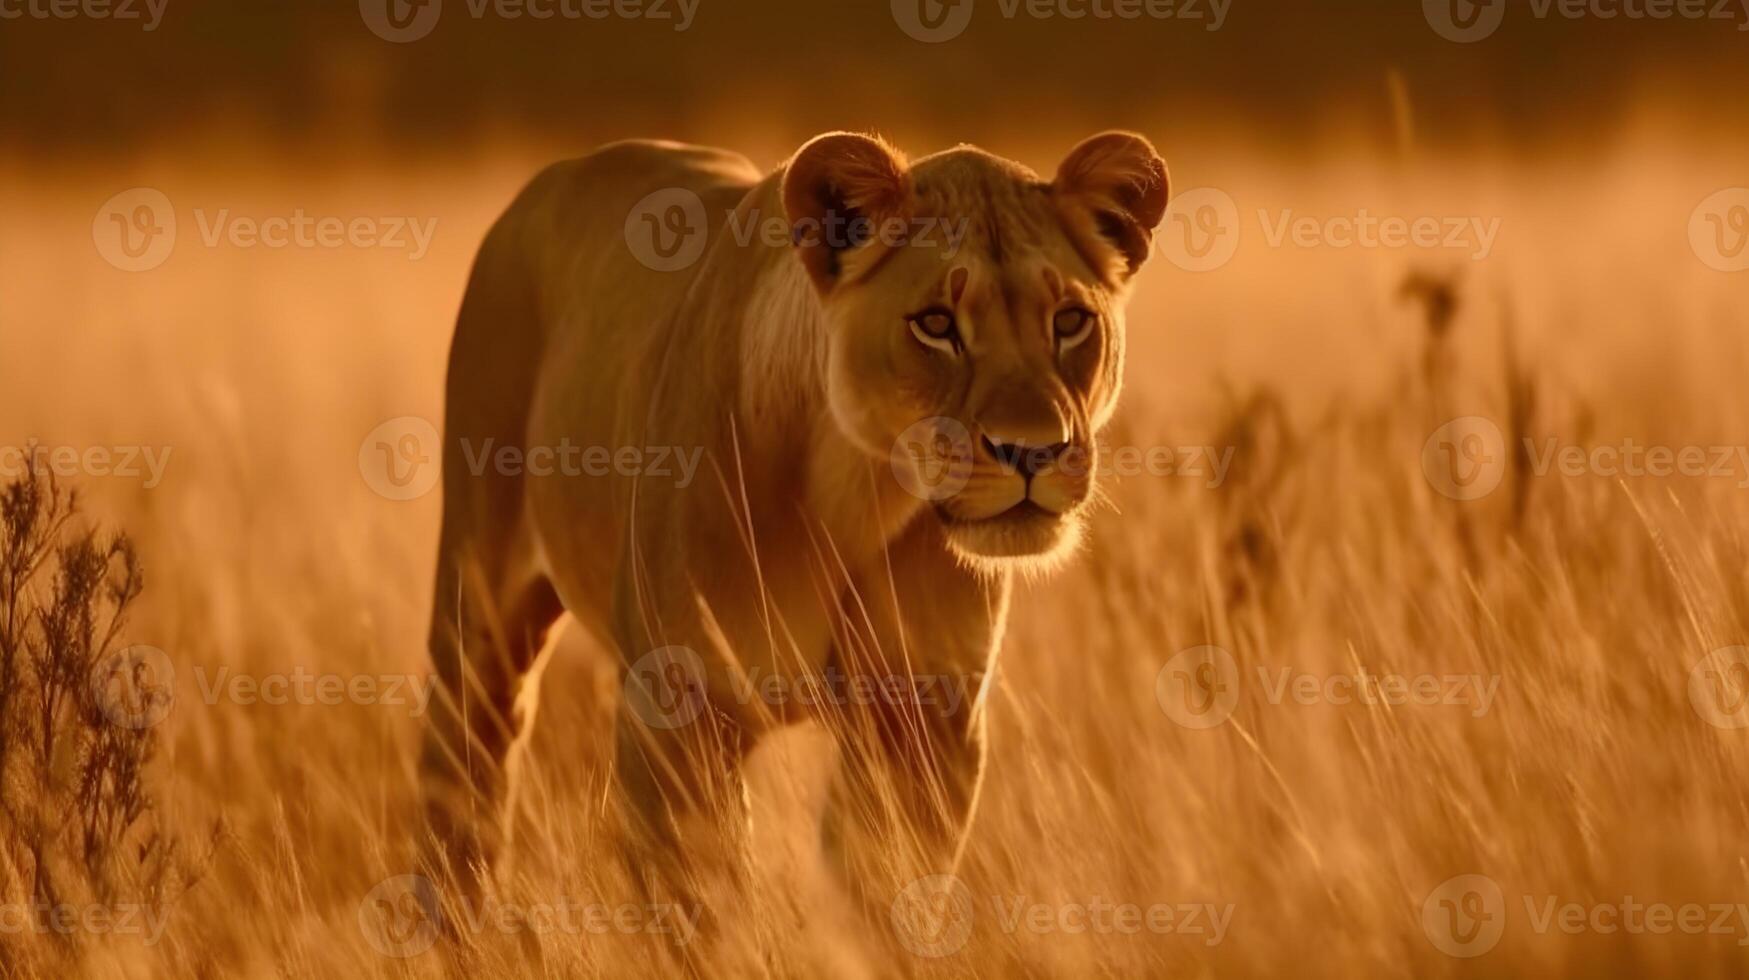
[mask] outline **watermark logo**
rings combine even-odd
[[[93,20],[134,21],[140,22],[142,32],[150,33],[160,25],[169,0],[0,0],[0,21],[16,20],[26,18],[42,20],[53,19],[68,20],[84,18]]]
[[[1461,252],[1471,261],[1482,262],[1491,256],[1502,225],[1501,218],[1469,215],[1414,215],[1380,214],[1362,206],[1351,213],[1303,214],[1292,208],[1261,208],[1254,212],[1263,242],[1268,248],[1405,250]],[[1204,187],[1178,194],[1169,205],[1159,237],[1164,254],[1178,267],[1194,272],[1218,270],[1232,260],[1241,243],[1243,218],[1233,197],[1218,188]]]
[[[952,674],[847,672],[832,664],[817,673],[768,671],[757,665],[728,681],[733,699],[743,707],[754,703],[778,709],[796,705],[812,708],[880,705],[913,709],[942,717],[953,717],[973,702],[985,676],[979,671]]]
[[[698,11],[699,0],[465,0],[466,16],[478,22],[489,17],[507,21],[530,20],[541,22],[620,19],[659,22],[671,21],[675,32],[684,32],[690,28]],[[360,0],[360,14],[368,28],[380,38],[395,43],[409,43],[426,37],[434,29],[442,11],[442,0]]]
[[[54,937],[65,940],[81,935],[111,938],[126,937],[137,939],[142,946],[151,947],[159,943],[168,924],[170,909],[164,906],[138,903],[94,904],[55,903],[37,900],[28,902],[0,904],[0,937],[25,935]]]
[[[1066,901],[1045,903],[1024,894],[986,895],[990,917],[984,921],[1006,935],[1105,935],[1170,934],[1200,938],[1206,946],[1219,946],[1227,934],[1236,907],[1230,903],[1120,901],[1098,893]],[[917,878],[900,891],[890,907],[891,923],[903,947],[919,957],[936,959],[952,956],[964,949],[974,930],[978,900],[960,879],[947,873]]]
[[[1279,248],[1289,243],[1299,248],[1368,249],[1442,249],[1466,251],[1470,260],[1480,262],[1491,256],[1502,222],[1498,217],[1486,219],[1478,216],[1419,216],[1377,215],[1362,207],[1351,215],[1341,214],[1329,216],[1296,215],[1292,208],[1272,213],[1262,209],[1258,213],[1268,247]]]
[[[1503,436],[1497,425],[1485,417],[1469,416],[1452,420],[1434,431],[1424,444],[1421,456],[1422,470],[1430,485],[1439,493],[1454,500],[1471,501],[1490,495],[1503,481],[1507,466],[1507,454]]]
[[[66,445],[48,446],[33,441],[23,446],[0,446],[0,479],[11,480],[23,475],[32,469],[62,477],[110,478],[141,481],[143,489],[152,490],[162,483],[174,448],[134,445],[96,446],[78,447]]]
[[[700,716],[707,706],[705,667],[698,654],[686,646],[667,646],[653,650],[639,658],[627,672],[624,682],[625,702],[635,716],[652,729],[673,730],[690,724]]]
[[[1598,477],[1609,479],[1729,479],[1737,489],[1749,489],[1749,446],[1724,444],[1671,445],[1639,442],[1633,438],[1588,444],[1565,443],[1552,436],[1541,439],[1526,437],[1516,444],[1525,477],[1541,478],[1556,475],[1571,478]],[[1466,417],[1441,426],[1423,447],[1422,466],[1429,483],[1442,494],[1460,500],[1475,500],[1492,493],[1503,481],[1509,453],[1496,425],[1484,417]]]
[[[1504,21],[1507,0],[1423,0],[1423,12],[1428,24],[1442,37],[1456,43],[1474,43],[1485,39],[1495,33]]]
[[[704,453],[704,447],[659,446],[611,446],[577,444],[564,437],[555,445],[522,446],[498,443],[494,437],[477,442],[465,436],[458,441],[468,473],[481,478],[489,472],[508,477],[561,478],[601,478],[612,476],[651,481],[672,481],[675,488],[684,489],[693,483]]]
[[[664,188],[642,198],[628,213],[623,230],[625,240],[634,257],[642,264],[657,272],[670,272],[688,268],[702,256],[708,240],[708,221],[704,202],[695,192],[684,188]]]
[[[890,450],[890,465],[895,477],[907,492],[925,501],[941,501],[957,495],[969,483],[974,461],[971,435],[965,425],[950,417],[936,416],[913,423],[900,433]]]
[[[1499,696],[1501,675],[1470,672],[1429,672],[1405,673],[1358,667],[1351,671],[1317,672],[1259,663],[1254,668],[1258,692],[1269,705],[1298,707],[1366,705],[1462,708],[1474,719],[1486,715]],[[1216,727],[1231,718],[1239,699],[1243,680],[1233,656],[1220,647],[1204,646],[1182,651],[1169,660],[1156,675],[1155,696],[1161,710],[1182,727],[1201,730]]]
[[[372,948],[385,957],[402,959],[414,957],[430,949],[438,940],[440,929],[436,886],[422,875],[407,874],[386,879],[375,886],[360,903],[357,914],[360,931]]]
[[[1233,0],[995,0],[1000,16],[1009,21],[1022,17],[1038,20],[1085,20],[1130,22],[1145,19],[1161,21],[1171,20],[1203,23],[1206,31],[1218,31],[1224,24]],[[940,43],[954,39],[964,32],[972,17],[973,0],[892,0],[891,9],[895,21],[909,37],[927,43]]]
[[[422,39],[431,33],[441,16],[443,0],[359,0],[359,8],[362,19],[370,30],[379,37],[392,43],[408,43]]]
[[[221,666],[210,675],[205,665],[195,665],[194,674],[202,702],[212,707],[223,701],[242,706],[338,706],[348,704],[403,708],[415,719],[423,716],[436,689],[437,679],[431,675],[405,674],[361,674],[349,675],[314,671],[300,664],[290,671],[260,674],[234,671],[228,666]]]
[[[101,257],[115,268],[130,272],[143,272],[156,269],[169,259],[176,242],[176,213],[167,195],[155,188],[139,187],[120,192],[103,203],[93,220],[91,237]]]
[[[141,730],[160,724],[170,713],[175,703],[175,669],[168,655],[159,648],[136,644],[112,654],[95,664],[88,679],[95,705],[109,723],[126,729]]]
[[[229,208],[221,208],[211,214],[204,208],[194,208],[193,213],[202,244],[210,249],[225,245],[235,248],[378,249],[405,252],[410,260],[419,261],[427,255],[435,236],[438,218],[423,219],[407,216],[316,216],[298,208],[288,215],[249,216],[232,214]]]
[[[1516,908],[1522,905],[1522,917],[1512,927],[1536,935],[1669,935],[1731,937],[1738,947],[1749,946],[1749,903],[1723,902],[1718,903],[1650,901],[1628,894],[1599,900],[1591,894],[1579,902],[1554,893],[1518,893],[1510,902],[1495,879],[1479,874],[1463,874],[1444,881],[1429,893],[1422,906],[1422,921],[1425,934],[1434,947],[1453,958],[1481,957],[1497,947]]]
[[[956,876],[949,874],[935,874],[916,879],[903,888],[890,906],[891,923],[900,942],[910,953],[927,958],[943,958],[959,952],[966,944],[972,933],[975,913],[973,896],[968,887]]]
[[[1689,242],[1696,256],[1710,268],[1723,272],[1738,272],[1749,268],[1749,188],[1730,188],[1716,192],[1701,202],[1692,213],[1688,225]]]
[[[1156,675],[1155,696],[1161,710],[1182,727],[1199,730],[1214,728],[1225,722],[1234,712],[1240,696],[1240,677],[1236,662],[1229,652],[1217,646],[1201,646],[1182,651],[1170,659]]]
[[[974,0],[891,0],[891,10],[895,21],[903,32],[914,39],[926,43],[941,43],[959,37],[970,24],[974,10]]]
[[[1499,885],[1489,877],[1477,874],[1465,874],[1448,879],[1430,892],[1423,903],[1421,916],[1424,932],[1435,948],[1452,957],[1469,958],[1480,956],[1492,950],[1501,939],[1506,924],[1506,907],[1504,895]]]
[[[493,933],[504,935],[565,936],[577,941],[610,934],[666,937],[674,946],[685,946],[697,936],[704,906],[672,903],[607,903],[563,895],[532,901],[506,901],[494,895],[478,897],[463,894],[446,915],[440,904],[440,895],[430,878],[409,873],[381,881],[360,903],[357,916],[360,929],[370,946],[386,958],[409,959],[429,951],[446,928],[453,933],[478,936]]]
[[[1691,705],[1698,715],[1709,724],[1722,729],[1741,729],[1749,726],[1749,647],[1731,646],[1717,649],[1700,659],[1690,671],[1688,689]]]
[[[807,248],[824,244],[837,251],[879,245],[889,248],[935,248],[945,259],[955,256],[970,229],[970,218],[951,219],[933,216],[890,216],[877,220],[853,212],[829,211],[821,217],[803,217],[792,223],[786,215],[763,214],[759,208],[728,210],[719,228],[736,247]],[[686,188],[666,188],[647,195],[629,211],[622,230],[628,247],[639,262],[654,271],[669,272],[690,267],[703,256],[712,227],[702,199]]]
[[[1676,19],[1694,21],[1709,20],[1736,23],[1738,32],[1749,30],[1748,7],[1743,0],[1530,0],[1519,5],[1519,10],[1540,21],[1556,17],[1571,21],[1589,18],[1598,20],[1665,21]],[[1423,0],[1424,17],[1437,34],[1450,41],[1467,44],[1483,40],[1496,33],[1504,21],[1508,0]]]
[[[418,416],[404,416],[385,421],[366,435],[358,450],[358,467],[367,485],[380,496],[393,501],[408,501],[422,497],[436,486],[441,474],[439,433],[432,423]]]
[[[1236,252],[1240,242],[1240,217],[1237,205],[1231,196],[1216,188],[1205,187],[1187,191],[1174,196],[1169,204],[1160,238],[1164,255],[1175,265],[1191,273],[1212,271],[1226,265]]]
[[[1638,443],[1630,437],[1618,444],[1564,445],[1551,436],[1540,443],[1528,438],[1522,441],[1532,474],[1541,477],[1555,471],[1567,477],[1598,476],[1609,478],[1627,477],[1636,478],[1723,478],[1733,480],[1738,489],[1749,489],[1749,446],[1721,444],[1676,446]]]

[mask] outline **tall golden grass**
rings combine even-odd
[[[1630,123],[1599,156],[1521,158],[1494,151],[1406,160],[1400,147],[1351,141],[1274,156],[1231,134],[1182,146],[1157,133],[1179,189],[1216,185],[1238,201],[1244,236],[1230,264],[1196,275],[1155,259],[1131,307],[1132,363],[1116,444],[1234,447],[1227,481],[1141,476],[1116,485],[1075,565],[1020,592],[994,695],[992,763],[962,881],[976,901],[966,946],[941,959],[914,955],[884,916],[864,917],[819,871],[802,811],[822,789],[827,758],[807,731],[774,745],[755,766],[753,858],[718,898],[719,931],[687,955],[704,975],[1003,976],[1740,976],[1749,965],[1749,925],[1733,911],[1725,932],[1536,928],[1545,906],[1746,902],[1749,734],[1711,724],[1690,691],[1691,670],[1711,651],[1749,641],[1744,479],[1538,474],[1520,445],[1746,445],[1742,281],[1697,262],[1684,231],[1694,204],[1732,181],[1727,150]],[[385,501],[359,475],[358,442],[385,418],[441,415],[441,365],[469,260],[489,221],[551,148],[535,147],[407,170],[385,162],[302,174],[244,156],[220,165],[167,157],[0,181],[0,444],[172,446],[165,483],[87,478],[86,514],[130,532],[147,576],[126,639],[164,649],[177,669],[175,709],[155,731],[150,825],[187,842],[191,884],[173,897],[162,936],[0,933],[0,976],[663,976],[680,964],[670,943],[638,937],[471,930],[406,959],[381,954],[368,927],[373,888],[412,867],[419,722],[404,705],[255,705],[202,696],[218,673],[422,674],[438,498]],[[568,633],[545,682],[510,898],[623,903],[633,892],[602,828],[614,676],[606,654]],[[1481,263],[1448,251],[1269,247],[1255,211],[1288,207],[1299,213],[1500,217],[1500,245]],[[203,247],[192,209],[246,214],[404,215],[439,218],[436,246],[419,262],[378,250]],[[1314,675],[1475,675],[1498,682],[1491,706],[1272,701],[1257,670]],[[156,271],[130,275],[107,266],[91,244],[91,216],[108,196],[135,184],[162,189],[180,209],[178,250]],[[1055,911],[1080,902],[1232,906],[1224,934],[1006,927],[998,907],[1022,898]],[[1424,444],[1451,417],[1495,419],[1514,455],[1500,490],[1468,503],[1441,495],[1423,470]],[[1181,651],[1213,645],[1231,653],[1242,681],[1230,720],[1202,731],[1175,723],[1156,691],[1162,670]],[[1486,875],[1504,896],[1499,943],[1473,959],[1442,952],[1423,913],[1437,887],[1458,875]],[[0,848],[0,901],[27,902],[28,862]],[[1049,172],[1049,151],[991,145]]]

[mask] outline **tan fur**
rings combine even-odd
[[[803,678],[834,664],[852,673],[957,677],[981,692],[1002,628],[1012,571],[1071,550],[1092,477],[1047,460],[1029,480],[1007,449],[1087,449],[1116,402],[1121,372],[1124,292],[1166,195],[1164,166],[1140,137],[1108,133],[1076,150],[1055,182],[971,147],[907,163],[883,142],[833,133],[807,144],[786,167],[762,179],[744,159],[723,151],[652,142],[619,143],[542,173],[511,206],[483,244],[458,322],[449,375],[443,534],[430,644],[449,697],[427,740],[425,770],[438,857],[487,859],[502,841],[506,757],[527,728],[524,712],[546,630],[566,610],[633,665],[654,648],[681,645],[700,655],[709,707],[701,721],[668,731],[622,717],[617,773],[640,854],[676,855],[678,825],[713,799],[710,786],[762,732],[798,716],[791,706],[765,704],[735,686],[747,673]],[[918,819],[955,847],[976,795],[984,722],[982,700],[949,717],[879,730],[912,732],[883,750],[900,767],[921,765]],[[490,438],[509,446],[674,447],[703,454],[692,484],[647,475],[543,476],[470,472],[462,445]],[[709,219],[709,247],[691,268],[661,273],[639,263],[623,231],[632,208],[649,193],[676,187],[699,195]],[[959,419],[972,435],[970,477],[960,494],[929,502],[909,492],[894,473],[894,442],[910,424],[933,416]],[[840,217],[937,222],[932,242],[907,223],[903,241],[810,239],[799,230]],[[953,311],[962,349],[948,352],[920,342],[907,318],[934,304]],[[737,243],[724,221],[732,211],[745,227],[780,216],[796,234],[795,244]],[[1063,303],[1086,309],[1097,325],[1071,350],[1050,331]],[[944,248],[951,229],[965,232],[957,250]]]

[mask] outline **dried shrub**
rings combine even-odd
[[[38,468],[31,466],[0,491],[0,902],[36,910],[67,905],[142,905],[162,909],[191,879],[171,837],[159,829],[146,773],[159,744],[152,706],[168,693],[140,671],[154,659],[120,645],[130,609],[145,587],[142,567],[129,538],[80,523],[78,495]],[[67,952],[78,945],[73,935],[51,930],[25,930],[0,936],[0,948],[22,961],[35,961],[49,936]]]

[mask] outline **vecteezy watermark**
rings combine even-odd
[[[623,224],[624,240],[636,259],[650,269],[660,272],[671,272],[690,267],[703,255],[709,232],[709,218],[703,200],[693,191],[683,188],[663,188],[648,194],[632,207]]]
[[[1502,483],[1507,467],[1507,454],[1504,438],[1498,426],[1489,419],[1479,416],[1465,416],[1446,423],[1434,431],[1424,443],[1421,456],[1423,474],[1436,491],[1449,498],[1462,501],[1477,500],[1490,494]]]
[[[1282,209],[1273,213],[1261,209],[1258,214],[1269,247],[1278,248],[1289,242],[1298,248],[1369,249],[1446,249],[1467,251],[1471,261],[1484,261],[1491,254],[1502,221],[1497,217],[1483,219],[1478,216],[1426,216],[1408,217],[1375,215],[1363,206],[1352,215],[1314,216],[1296,216],[1294,209]]]
[[[51,19],[62,20],[84,19],[139,23],[142,32],[152,32],[160,25],[169,0],[0,0],[0,21],[26,19],[47,20]]]
[[[1351,672],[1310,672],[1287,666],[1257,665],[1254,669],[1264,700],[1272,706],[1371,705],[1462,708],[1474,719],[1486,715],[1497,697],[1501,676],[1472,673],[1420,673],[1376,672],[1360,667]],[[1163,713],[1181,726],[1198,730],[1216,727],[1229,719],[1236,707],[1242,686],[1242,676],[1234,657],[1221,647],[1205,646],[1183,650],[1167,661],[1156,675],[1155,698]]]
[[[1540,20],[1558,17],[1569,20],[1585,19],[1646,21],[1685,20],[1710,20],[1736,23],[1738,31],[1749,30],[1749,0],[1527,0],[1423,0],[1423,11],[1428,24],[1443,38],[1458,43],[1474,43],[1493,36],[1504,22],[1509,5]]]
[[[918,674],[848,671],[831,663],[816,672],[783,673],[756,667],[743,671],[723,671],[719,696],[744,708],[756,704],[775,711],[870,706],[896,707],[947,718],[969,709],[982,685],[983,673],[975,670],[960,674]],[[635,716],[654,729],[673,730],[697,721],[708,705],[707,692],[711,686],[702,657],[686,646],[668,646],[649,652],[632,664],[623,680],[626,703]]]
[[[78,935],[138,938],[142,946],[154,946],[160,941],[168,924],[170,911],[168,907],[141,903],[80,904],[31,901],[14,903],[0,903],[0,936],[30,935],[68,938]]]
[[[1289,703],[1305,706],[1321,704],[1336,705],[1356,704],[1424,707],[1447,706],[1463,707],[1473,718],[1480,718],[1489,711],[1497,695],[1501,676],[1472,673],[1372,673],[1363,668],[1351,673],[1317,674],[1295,670],[1291,667],[1272,668],[1259,666],[1257,672],[1267,701],[1274,706]]]
[[[1112,444],[1096,439],[1092,448],[1081,446],[1039,448],[1026,466],[1034,475],[1053,472],[1072,477],[1092,476],[1102,479],[1161,477],[1196,479],[1212,490],[1224,485],[1237,447],[1193,446],[1145,446]],[[921,419],[902,430],[889,449],[889,466],[895,478],[907,492],[925,501],[941,501],[955,496],[968,484],[977,462],[972,432],[959,420],[945,415]]]
[[[383,422],[368,432],[359,447],[357,459],[359,469],[367,487],[388,500],[405,501],[421,498],[436,486],[441,476],[440,455],[441,440],[435,425],[420,416],[402,416]]]
[[[498,443],[493,437],[478,441],[463,437],[459,442],[468,472],[477,478],[485,475],[577,478],[618,476],[643,480],[673,481],[675,488],[687,488],[695,477],[704,452],[703,447],[653,446],[583,446],[562,438],[557,445],[525,447]]]
[[[1256,210],[1256,215],[1263,242],[1270,248],[1399,250],[1406,249],[1459,251],[1472,261],[1483,261],[1491,256],[1502,224],[1499,217],[1419,215],[1411,216],[1377,214],[1363,206],[1352,213],[1307,215],[1290,208]],[[1225,266],[1237,254],[1243,234],[1243,216],[1234,197],[1217,188],[1203,187],[1178,193],[1170,200],[1159,237],[1164,255],[1177,267],[1192,272],[1209,272]]]
[[[901,944],[913,954],[928,958],[941,958],[959,952],[970,938],[974,927],[975,901],[969,889],[956,875],[938,874],[916,879],[905,886],[891,904],[889,912],[891,924]]]
[[[223,702],[249,707],[362,705],[405,709],[412,719],[424,716],[437,686],[436,677],[425,674],[345,674],[315,671],[299,664],[286,671],[259,672],[238,670],[226,665],[213,670],[198,664],[192,670],[200,700],[210,707]],[[178,674],[169,656],[159,648],[135,644],[101,659],[92,668],[88,680],[95,705],[110,724],[137,730],[154,726],[168,717],[177,700]]]
[[[92,225],[92,239],[101,257],[113,266],[124,271],[143,272],[157,268],[167,261],[174,249],[177,235],[175,210],[167,196],[155,188],[139,187],[123,191],[111,197],[99,208]]]
[[[955,418],[936,416],[916,421],[901,432],[891,447],[889,465],[897,481],[909,494],[926,501],[942,501],[957,495],[968,484],[975,465],[974,448],[970,431]]]
[[[1749,188],[1736,187],[1717,191],[1701,202],[1691,214],[1688,225],[1688,235],[1692,250],[1701,261],[1709,267],[1722,272],[1738,272],[1749,268]]]
[[[49,446],[33,442],[23,446],[0,446],[0,480],[12,480],[30,471],[66,478],[79,477],[141,480],[143,489],[152,490],[161,484],[173,451],[171,446]]]
[[[1423,901],[1421,915],[1424,933],[1436,949],[1452,957],[1471,958],[1485,954],[1496,946],[1504,932],[1506,916],[1505,898],[1499,885],[1490,878],[1476,873],[1453,876],[1432,889]]]
[[[1044,903],[1025,895],[990,895],[987,902],[991,922],[1005,935],[1136,935],[1145,933],[1194,937],[1211,948],[1225,939],[1235,907],[1231,904],[1114,901],[1096,893],[1083,900]],[[889,907],[889,917],[896,936],[907,950],[922,958],[943,958],[962,951],[977,926],[978,902],[968,886],[955,875],[937,874],[914,879],[901,890]]]
[[[504,20],[567,21],[639,20],[672,24],[674,32],[684,32],[693,25],[701,0],[463,0],[467,15],[476,22],[490,17]],[[430,34],[441,18],[444,0],[359,0],[360,15],[368,28],[379,37],[393,43],[407,43],[419,40]]]
[[[1715,649],[1695,663],[1690,671],[1688,689],[1691,706],[1704,721],[1718,728],[1732,730],[1749,727],[1749,647],[1739,645]]]
[[[285,215],[250,216],[233,214],[229,208],[192,210],[202,245],[209,248],[377,249],[406,252],[413,262],[421,259],[429,252],[438,221],[437,217],[311,215],[300,207]],[[100,256],[122,271],[141,272],[157,268],[169,258],[177,243],[177,212],[167,195],[153,188],[136,188],[118,193],[103,204],[93,221],[92,236]]]
[[[1737,488],[1749,490],[1749,446],[1737,445],[1641,445],[1628,437],[1620,445],[1606,444],[1584,446],[1561,443],[1552,436],[1541,441],[1525,438],[1524,445],[1533,475],[1544,476],[1553,471],[1571,477],[1589,476],[1670,478],[1674,477],[1731,479]]]
[[[1224,24],[1233,0],[995,0],[995,6],[1003,19],[1012,20],[1023,17],[1040,20],[1088,20],[1130,22],[1145,20],[1200,23],[1206,31],[1218,31]],[[974,10],[974,0],[891,0],[891,12],[896,23],[907,36],[926,43],[940,43],[959,37],[969,26]]]
[[[729,682],[733,698],[744,707],[755,702],[775,710],[799,705],[806,708],[872,706],[912,708],[942,717],[954,717],[971,704],[982,684],[983,672],[975,671],[953,675],[850,672],[830,663],[818,673],[788,674],[766,671],[757,666]]]
[[[1540,478],[1555,474],[1567,477],[1729,479],[1738,489],[1749,489],[1749,445],[1688,445],[1643,444],[1630,437],[1619,442],[1582,445],[1562,442],[1558,437],[1525,438],[1521,446],[1529,475]],[[1457,500],[1476,500],[1493,492],[1503,480],[1508,465],[1508,449],[1497,425],[1485,417],[1469,416],[1451,421],[1434,432],[1422,447],[1423,474],[1439,493]]]
[[[511,902],[492,896],[462,895],[454,906],[459,915],[443,916],[440,892],[429,878],[411,873],[382,880],[361,900],[357,914],[360,930],[369,945],[382,956],[400,959],[415,957],[432,948],[446,924],[454,931],[475,936],[489,934],[582,937],[616,935],[664,936],[676,946],[685,946],[696,937],[703,906],[674,903],[606,903],[562,895],[530,902]]]
[[[1239,671],[1236,662],[1229,652],[1217,646],[1201,646],[1181,651],[1169,660],[1156,675],[1155,688],[1156,701],[1164,713],[1181,726],[1197,730],[1212,728],[1224,723],[1236,708],[1240,694]]]
[[[343,674],[313,671],[299,664],[289,671],[260,673],[237,671],[225,665],[210,673],[205,665],[197,665],[193,671],[202,702],[211,707],[223,701],[242,706],[329,706],[354,705],[405,708],[410,718],[418,718],[424,715],[437,686],[436,676],[421,674]]]
[[[141,730],[157,725],[170,714],[175,702],[175,668],[168,655],[160,648],[135,644],[101,659],[93,666],[88,679],[93,702],[108,723],[122,728]]]
[[[427,254],[435,235],[438,220],[435,216],[424,219],[407,216],[314,216],[297,207],[288,215],[249,216],[232,214],[228,207],[212,212],[197,207],[193,212],[203,245],[210,248],[226,245],[237,248],[300,249],[376,249],[406,252],[409,260],[418,261]]]
[[[1435,948],[1452,957],[1471,958],[1485,955],[1499,944],[1517,906],[1523,908],[1523,923],[1513,928],[1527,928],[1536,935],[1559,934],[1730,936],[1738,946],[1749,946],[1749,903],[1644,901],[1632,895],[1596,900],[1575,901],[1554,893],[1523,893],[1511,902],[1498,882],[1483,874],[1463,874],[1444,881],[1429,892],[1421,907],[1424,933]]]
[[[950,258],[958,252],[971,225],[968,218],[951,219],[927,216],[872,218],[850,213],[827,212],[823,218],[805,218],[792,223],[786,216],[763,214],[756,207],[745,213],[730,209],[723,218],[722,229],[737,247],[762,246],[776,248],[828,245],[836,249],[856,247],[876,243],[888,248],[910,247],[933,249]],[[662,188],[643,197],[628,213],[621,230],[628,248],[639,262],[654,271],[670,272],[691,267],[704,253],[711,230],[706,205],[697,194],[686,188]]]
[[[1241,220],[1237,204],[1231,196],[1216,188],[1204,187],[1176,193],[1170,200],[1159,237],[1163,253],[1175,266],[1190,272],[1212,271],[1227,264],[1237,252],[1241,236]]]
[[[675,730],[689,725],[701,715],[708,705],[707,677],[702,659],[696,652],[685,646],[671,645],[652,650],[642,656],[629,667],[623,681],[625,704],[635,717],[650,727],[659,730]]]

